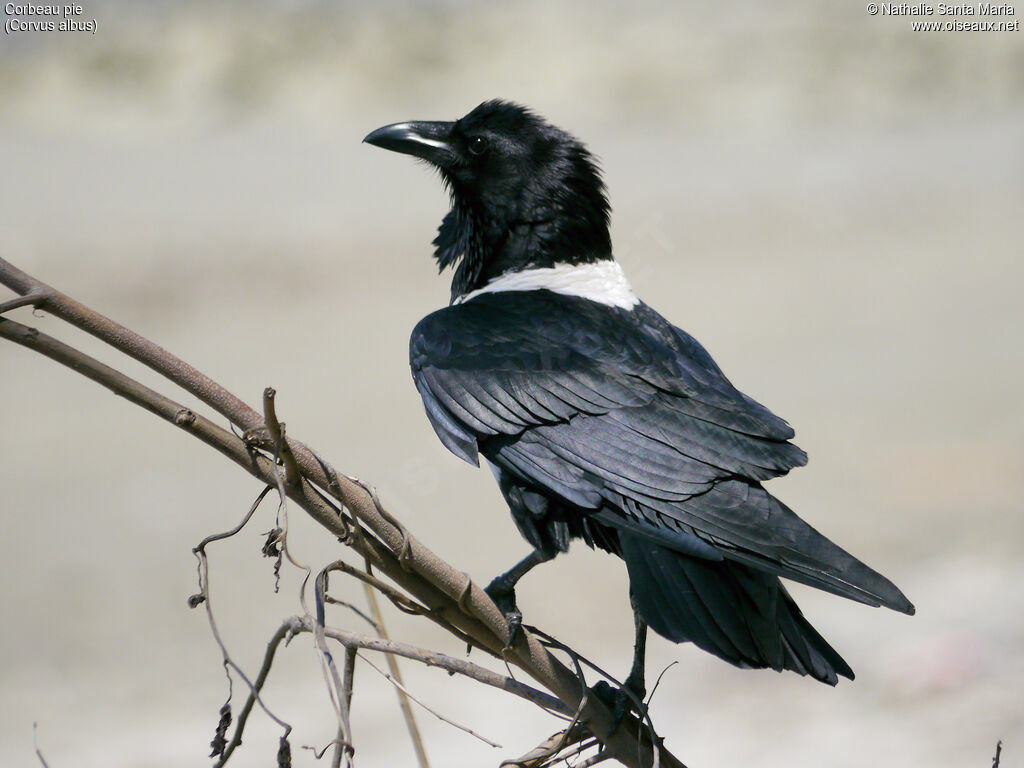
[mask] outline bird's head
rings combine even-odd
[[[453,300],[508,272],[567,263],[582,264],[612,258],[608,229],[609,207],[596,162],[580,141],[521,106],[498,100],[485,102],[455,122],[406,122],[389,125],[373,131],[363,140],[367,143],[420,158],[437,168],[451,194],[452,206],[435,239],[435,256],[441,269],[455,264],[452,291]]]

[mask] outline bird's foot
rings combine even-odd
[[[630,712],[636,712],[641,720],[646,717],[647,708],[644,703],[645,692],[643,682],[639,680],[634,680],[631,675],[621,687],[616,687],[604,680],[599,681],[589,689],[596,697],[602,701],[612,710],[613,720],[610,733],[616,731]]]
[[[499,576],[492,581],[484,590],[503,614],[508,626],[509,634],[506,646],[506,650],[512,647],[520,635],[523,620],[523,616],[516,603],[514,587],[510,585],[503,577]]]

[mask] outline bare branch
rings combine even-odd
[[[209,584],[209,570],[205,548],[208,543],[234,536],[247,524],[266,495],[264,490],[257,498],[239,524],[229,531],[208,537],[193,549],[198,561],[199,593],[190,598],[189,603],[192,607],[203,604],[213,636],[221,652],[224,665],[235,671],[248,686],[251,696],[271,719],[284,729],[284,738],[290,733],[292,726],[275,715],[260,698],[261,680],[258,688],[231,657],[219,632],[213,613]],[[268,649],[268,658],[263,666],[268,671],[274,650]],[[221,754],[221,761],[218,765],[223,765],[230,753],[226,749]],[[244,721],[240,720],[236,735],[239,741]],[[264,680],[266,675],[261,671]],[[276,648],[276,643],[271,644]]]
[[[300,625],[297,619],[293,618],[284,622],[270,639],[260,670],[252,684],[248,698],[239,713],[232,738],[214,768],[221,768],[228,760],[233,752],[241,742],[245,727],[250,713],[267,679],[278,647],[282,640],[286,641],[300,629]]]
[[[376,633],[377,627],[372,617],[371,617],[361,609],[349,602],[335,598],[328,594],[324,597],[326,605],[337,605],[346,608],[372,627]]]
[[[41,291],[33,291],[23,296],[0,303],[0,314],[23,306],[34,305],[39,305],[49,297],[49,294]]]
[[[325,570],[343,572],[361,581],[365,584],[383,593],[401,611],[408,614],[429,616],[431,611],[370,574],[355,568],[344,561],[338,560],[328,566]],[[369,623],[374,623],[374,619],[368,619]]]
[[[258,426],[262,421],[259,414],[234,395],[193,367],[137,333],[99,314],[0,258],[0,281],[20,295],[36,297],[32,302],[36,307],[47,311],[74,326],[83,330],[160,373],[244,429]]]
[[[343,684],[343,694],[345,698],[345,711],[350,714],[354,689],[354,675],[357,653],[355,647],[345,647],[345,660]],[[339,768],[347,750],[342,741],[343,735],[339,727],[339,734],[335,741],[337,745],[332,761],[332,768]]]
[[[210,535],[205,538],[192,550],[195,553],[205,550],[206,546],[210,543],[232,537],[241,531],[249,521],[258,508],[260,504],[266,496],[273,488],[268,485],[259,494],[247,513],[239,523],[232,529],[228,531]]]
[[[271,440],[275,443],[275,453],[281,455],[286,471],[286,481],[289,486],[295,486],[301,482],[298,466],[285,438],[285,425],[280,423],[277,418],[275,404],[276,391],[271,387],[266,387],[263,394],[264,416]]]
[[[321,570],[316,577],[314,590],[316,613],[312,628],[317,648],[326,667],[325,675],[328,679],[328,687],[338,718],[338,743],[335,753],[335,762],[349,761],[354,750],[349,713],[349,704],[351,700],[351,690],[342,681],[331,653],[326,644],[325,627],[325,616],[326,570]]]
[[[487,595],[460,571],[439,558],[384,509],[371,488],[350,477],[336,473],[327,462],[297,440],[287,440],[303,480],[285,491],[312,517],[436,615],[494,655],[500,656],[510,633],[503,616]],[[0,259],[0,281],[40,308],[93,335],[157,371],[244,430],[259,428],[263,422],[259,414],[216,382],[138,334],[97,313]],[[202,440],[250,472],[264,484],[277,485],[275,461],[203,417],[117,371],[36,330],[0,317],[0,335],[59,361]],[[536,635],[526,630],[504,656],[555,694],[570,712],[582,705],[582,719],[592,733],[598,736],[611,756],[628,766],[640,768],[660,759],[667,768],[682,765],[630,715],[615,731],[612,710],[596,696],[584,697],[578,677],[548,651]],[[344,515],[314,485],[341,503],[366,529],[351,531]]]
[[[499,748],[502,746],[482,736],[471,729],[456,722],[442,715],[411,694],[405,686],[388,673],[382,670],[370,661],[364,658],[365,662],[402,692],[410,699],[421,706],[425,710],[433,715],[440,720],[458,729],[463,731],[494,748]]]
[[[36,756],[44,768],[50,768],[38,745],[37,735],[38,727],[38,723],[33,722],[33,745]]]
[[[479,682],[519,696],[543,708],[567,715],[572,714],[561,701],[543,692],[469,661],[386,638],[367,636],[328,626],[325,630],[325,636],[336,640],[345,646],[397,655],[457,674],[463,675]],[[299,631],[313,631],[309,622],[299,619]]]
[[[581,724],[575,723],[564,730],[556,733],[546,739],[528,752],[516,759],[505,760],[500,764],[501,768],[539,768],[576,755],[594,746],[598,743]]]
[[[344,685],[346,693],[348,697],[348,704],[351,708],[351,701],[354,690],[354,678],[355,662],[357,657],[356,648],[353,646],[346,646],[345,651],[345,664]]]

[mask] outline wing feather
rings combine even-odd
[[[807,463],[805,453],[788,441],[794,433],[787,423],[733,387],[697,341],[643,306],[633,312],[543,290],[484,295],[427,316],[414,330],[410,352],[411,367],[431,422],[446,446],[462,458],[475,462],[477,449],[522,484],[554,494],[608,524],[622,526],[685,554],[707,557],[708,552],[864,602],[913,611],[912,607],[892,584],[825,538],[762,488],[760,482]],[[736,628],[719,626],[706,631],[727,631],[717,642],[737,641]]]

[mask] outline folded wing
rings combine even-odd
[[[605,524],[690,555],[702,552],[707,559],[724,558],[863,602],[912,613],[912,606],[893,584],[829,541],[761,487],[760,482],[807,463],[805,453],[788,441],[794,433],[785,422],[732,386],[699,343],[645,306],[629,311],[545,291],[485,295],[427,316],[413,331],[410,355],[413,374],[431,422],[443,443],[461,458],[476,464],[480,453],[525,484],[556,495]]]

